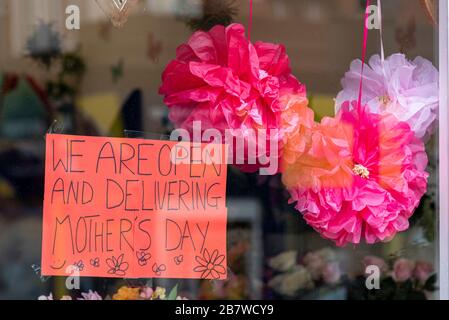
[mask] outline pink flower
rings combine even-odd
[[[424,284],[434,272],[434,269],[432,264],[424,261],[417,261],[415,267],[413,274],[416,279],[422,284]]]
[[[333,285],[337,284],[340,280],[341,276],[341,272],[339,263],[335,262],[331,262],[333,263],[328,263],[323,267],[322,274],[324,283],[328,284],[329,285]]]
[[[262,164],[263,151],[270,150],[270,133],[279,150],[277,157],[281,157],[282,134],[273,130],[282,131],[281,115],[289,105],[280,102],[281,96],[293,94],[305,98],[305,87],[292,75],[287,54],[283,45],[261,42],[251,43],[245,36],[245,28],[240,24],[233,24],[227,27],[217,25],[207,32],[201,31],[195,32],[188,41],[177,48],[176,59],[170,62],[163,73],[160,94],[164,95],[164,103],[170,108],[169,117],[177,128],[186,129],[192,137],[193,122],[201,121],[202,131],[212,128],[218,129],[224,138],[224,131],[229,128],[233,137],[242,139],[245,143],[239,150],[235,143],[233,153],[235,163],[237,151],[242,151],[244,164],[237,164],[240,169],[247,172],[253,172],[267,165]],[[267,138],[261,141],[250,135],[251,130],[266,129]],[[256,145],[258,150],[249,150],[248,143]],[[275,156],[268,153],[267,157]]]
[[[143,299],[148,300],[152,300],[154,292],[154,290],[150,287],[145,286],[141,291],[140,296]]]
[[[399,121],[391,114],[373,114],[365,108],[358,115],[355,101],[350,109],[350,103],[346,102],[335,118],[325,118],[313,128],[305,151],[297,156],[296,162],[286,167],[282,180],[291,194],[291,202],[296,202],[296,209],[302,213],[306,222],[325,238],[333,240],[339,247],[350,243],[359,244],[363,238],[369,244],[390,240],[399,232],[407,230],[409,226],[408,221],[426,191],[428,174],[424,171],[427,165],[427,157],[423,143],[417,139],[407,123]]]
[[[382,259],[378,257],[374,256],[365,256],[363,260],[363,264],[365,269],[370,266],[377,266],[382,274],[385,274],[388,270],[389,268],[387,263]]]
[[[86,293],[81,293],[82,298],[78,298],[78,300],[103,300],[101,296],[95,291],[90,290]]]
[[[397,282],[404,282],[408,280],[412,277],[414,268],[414,264],[412,261],[405,259],[401,258],[403,259],[399,259],[394,263],[393,272],[393,279]]]
[[[437,120],[439,101],[439,75],[437,70],[431,62],[421,57],[417,57],[414,61],[410,61],[402,54],[393,54],[382,63],[379,55],[374,55],[364,69],[363,96],[362,103],[368,105],[371,112],[376,113],[388,112],[393,114],[400,120],[408,123],[418,138],[428,137],[434,130]],[[357,99],[359,92],[362,62],[358,59],[351,63],[350,69],[342,80],[343,89],[338,95],[336,101],[336,109],[339,110],[343,102]]]

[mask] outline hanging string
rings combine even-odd
[[[251,35],[253,19],[253,0],[249,0],[249,16],[248,33],[248,40],[251,41]]]
[[[383,38],[383,26],[382,15],[382,11],[381,0],[377,0],[378,10],[379,28],[380,39],[381,55],[381,61],[384,62],[385,60],[385,56]]]
[[[364,24],[363,33],[363,37],[362,58],[362,62],[361,75],[359,91],[359,95],[357,105],[357,111],[359,115],[361,112],[362,97],[363,85],[363,76],[366,57],[367,48],[368,34],[368,25],[367,27],[369,16],[369,11],[368,11],[370,4],[370,0],[367,0],[366,5]]]

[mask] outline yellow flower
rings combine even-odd
[[[113,300],[138,300],[140,296],[140,289],[138,288],[134,288],[123,286],[118,290],[116,294],[113,295]]]
[[[164,300],[166,297],[166,289],[161,287],[157,287],[154,292],[153,295],[153,299],[157,299]]]

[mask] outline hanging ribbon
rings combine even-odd
[[[378,10],[379,28],[380,39],[381,55],[381,61],[384,62],[385,58],[384,46],[383,39],[383,28],[382,15],[382,11],[381,0],[377,0]]]
[[[250,0],[249,5],[249,16],[248,33],[248,40],[251,41],[251,35],[253,19],[253,0]]]
[[[367,0],[366,5],[364,24],[363,33],[362,57],[361,77],[360,81],[359,94],[357,105],[357,110],[360,115],[361,112],[362,97],[363,85],[363,76],[365,64],[367,48],[368,34],[368,26],[369,12],[370,0]]]

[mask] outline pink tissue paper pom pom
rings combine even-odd
[[[306,88],[292,75],[284,45],[261,42],[251,43],[245,36],[245,28],[240,24],[233,24],[227,27],[217,25],[207,32],[203,31],[195,32],[187,42],[178,47],[175,59],[168,64],[162,75],[162,82],[159,93],[164,96],[164,102],[169,108],[169,118],[175,127],[187,130],[192,137],[193,122],[201,121],[202,132],[210,128],[218,129],[224,138],[224,131],[229,129],[233,138],[242,138],[245,142],[244,150],[240,149],[245,164],[237,165],[243,172],[254,172],[268,165],[262,164],[261,158],[269,147],[272,140],[277,147],[277,159],[282,156],[283,125],[282,114],[290,105],[281,101],[283,95],[293,95],[306,98]],[[249,134],[249,130],[265,129],[267,133],[266,139],[257,142]],[[249,151],[248,143],[256,143],[257,151]],[[234,142],[234,150],[229,154],[235,155],[239,153]],[[271,140],[270,130],[273,134]],[[267,153],[267,157],[273,156]]]
[[[304,152],[296,157],[296,162],[288,166],[283,174],[283,181],[290,193],[292,203],[296,203],[296,209],[302,213],[305,221],[325,238],[333,240],[338,246],[344,246],[350,243],[359,244],[363,238],[368,244],[390,240],[398,233],[409,228],[409,220],[427,189],[428,174],[425,170],[428,161],[423,142],[416,137],[406,122],[399,121],[391,114],[377,114],[369,112],[366,106],[358,115],[357,110],[357,102],[345,102],[335,118],[325,118],[312,129]]]
[[[437,123],[439,100],[439,75],[438,71],[431,62],[421,57],[417,57],[413,61],[409,61],[403,54],[393,54],[382,62],[379,55],[374,55],[365,66],[363,76],[363,90],[362,105],[368,105],[371,112],[376,113],[388,112],[394,115],[400,120],[408,123],[418,138],[427,140],[434,131]],[[338,95],[336,99],[336,110],[338,111],[341,105],[345,101],[357,100],[359,92],[362,64],[361,60],[354,60],[351,64],[350,69],[345,75],[342,81],[343,90]]]

